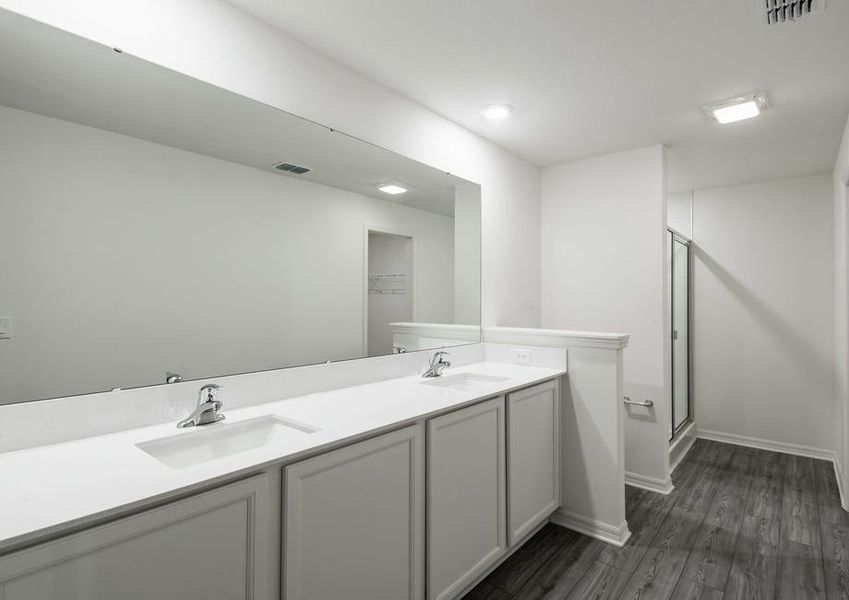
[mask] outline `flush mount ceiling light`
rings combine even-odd
[[[504,104],[494,104],[484,107],[481,111],[482,115],[489,120],[503,120],[510,116],[513,110],[511,106]]]
[[[702,108],[709,118],[721,124],[726,124],[753,118],[757,116],[768,107],[768,100],[765,92],[760,91],[704,105]]]
[[[398,183],[389,183],[378,186],[378,190],[384,193],[392,195],[396,195],[404,193],[410,189]]]

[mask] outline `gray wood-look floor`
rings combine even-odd
[[[827,599],[849,598],[849,513],[842,510],[832,464],[824,461],[700,440],[673,474],[675,490],[667,496],[626,487],[627,518],[632,535],[623,548],[617,548],[555,525],[546,526],[466,596],[464,600],[593,599],[702,599],[706,600],[769,599]]]

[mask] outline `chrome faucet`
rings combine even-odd
[[[431,359],[428,370],[421,377],[427,378],[440,377],[445,369],[451,366],[450,362],[443,359],[444,355],[448,357],[449,353],[445,351],[437,351]]]
[[[223,406],[221,401],[215,400],[215,395],[217,390],[221,389],[221,386],[214,384],[206,384],[199,389],[198,396],[198,401],[195,410],[185,419],[178,422],[177,427],[182,428],[205,425],[223,420],[226,416],[219,412]]]

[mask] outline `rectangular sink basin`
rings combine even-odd
[[[273,415],[267,415],[233,423],[223,422],[207,425],[179,434],[136,444],[138,448],[172,469],[179,469],[259,448],[281,439],[314,433],[320,429]]]
[[[508,381],[510,378],[473,373],[462,373],[457,375],[443,376],[429,379],[420,383],[431,386],[464,391],[469,390],[475,390],[492,386],[492,384]]]

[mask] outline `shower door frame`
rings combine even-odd
[[[670,275],[670,291],[669,296],[670,306],[670,423],[672,432],[670,442],[675,440],[676,436],[694,422],[694,415],[692,377],[693,354],[691,329],[692,323],[692,249],[691,240],[667,226],[667,231],[670,235],[669,263]],[[686,313],[687,335],[686,339],[687,357],[687,417],[679,426],[675,427],[675,355],[674,346],[676,341],[674,324],[675,308],[674,277],[675,258],[674,245],[676,241],[686,247],[686,271],[687,275],[686,296]]]

